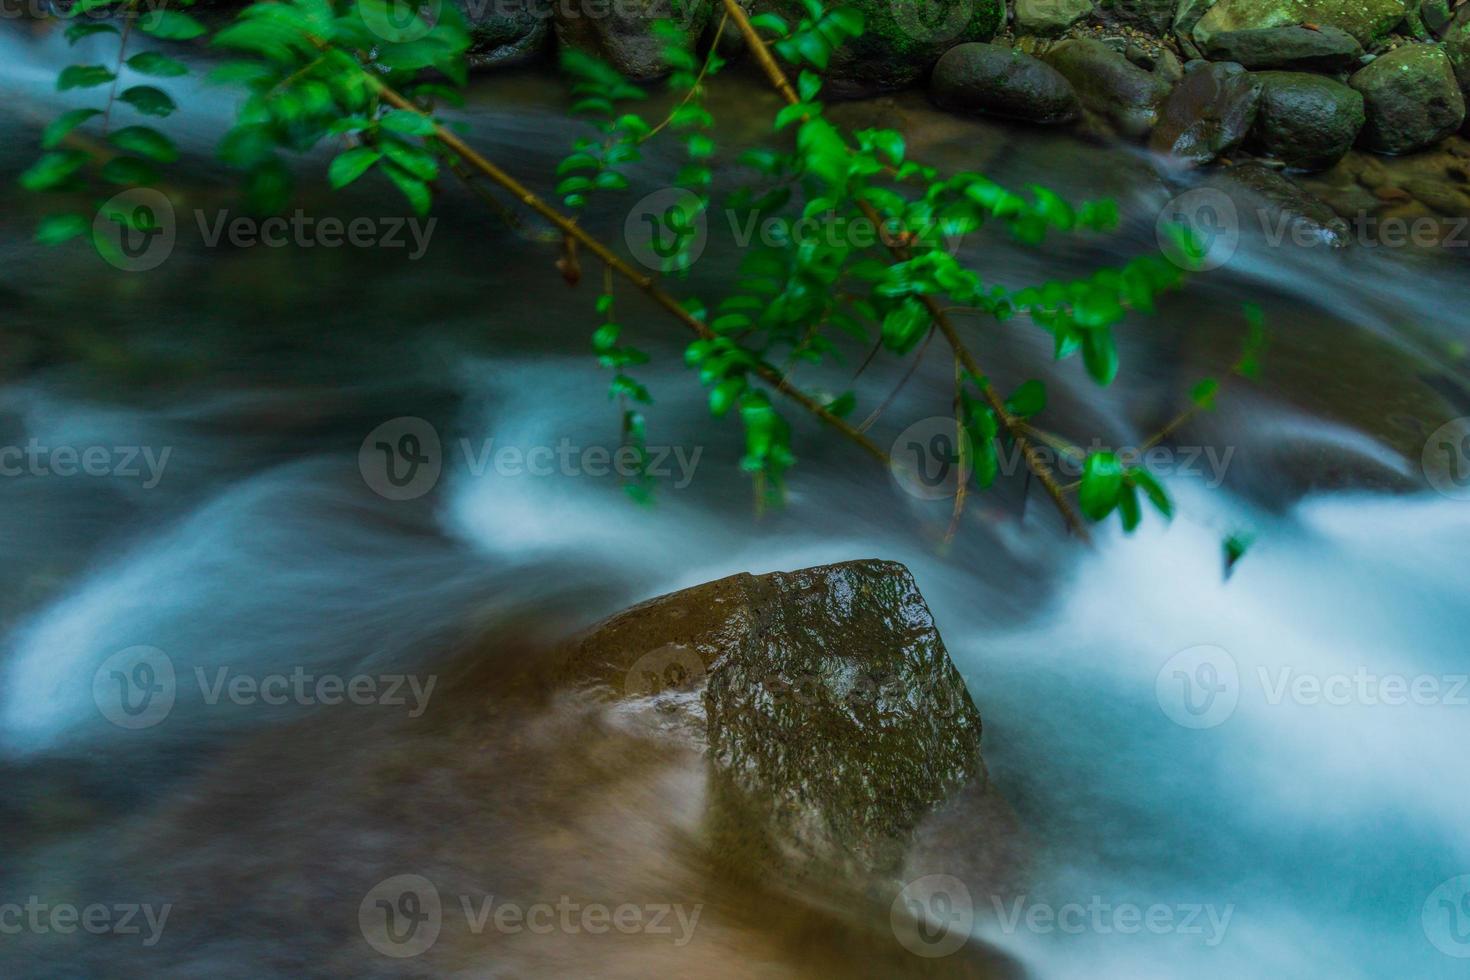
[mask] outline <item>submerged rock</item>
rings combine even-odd
[[[1365,45],[1383,36],[1403,18],[1408,10],[1405,0],[1219,0],[1195,25],[1191,34],[1195,42],[1205,48],[1219,33],[1312,24],[1318,26],[1340,28]]]
[[[896,563],[868,560],[760,576],[742,574],[652,600],[608,619],[572,644],[557,666],[557,685],[592,685],[643,709],[668,733],[703,746],[714,773],[714,819],[747,860],[779,859],[870,872],[897,867],[913,831],[934,808],[961,787],[986,778],[979,750],[982,723],[908,570]]]
[[[1293,167],[1306,170],[1325,170],[1341,159],[1351,148],[1364,124],[1365,114],[1363,95],[1348,86],[1323,76],[1298,72],[1262,72],[1255,76],[1264,86],[1258,115],[1253,134],[1266,152]]]
[[[1084,108],[1103,117],[1123,135],[1139,139],[1150,131],[1157,119],[1159,107],[1170,91],[1170,83],[1164,78],[1144,70],[1101,42],[1089,39],[1075,39],[1061,42],[1045,53],[1044,60],[1066,78],[1076,92]]]
[[[958,45],[946,52],[934,69],[930,89],[933,100],[940,107],[961,112],[997,116],[1046,124],[1069,122],[1079,115],[1078,97],[1064,76],[1045,63],[1011,48],[980,43]]]
[[[1339,28],[1329,26],[1313,29],[1300,26],[1288,26],[1252,30],[1226,31],[1213,35],[1204,46],[1206,56],[1212,60],[1233,61],[1253,70],[1281,69],[1330,73],[1347,70],[1356,66],[1364,54],[1361,44],[1349,33]]]
[[[1188,72],[1163,105],[1159,122],[1150,139],[1150,148],[1194,165],[1206,164],[1244,140],[1256,119],[1262,90],[1261,82],[1236,63],[1211,63],[1200,65]]]
[[[673,0],[627,0],[614,4],[598,0],[565,0],[554,5],[557,42],[600,56],[630,79],[645,80],[663,76],[670,69],[663,56],[665,43],[652,28],[659,19],[672,20],[679,24],[691,47],[704,31],[714,7],[708,3]]]
[[[1351,243],[1351,230],[1348,224],[1325,203],[1282,174],[1255,162],[1226,169],[1212,180],[1213,184],[1237,196],[1239,187],[1248,191],[1262,206],[1255,211],[1267,241],[1274,243],[1288,242],[1301,246],[1323,244],[1336,248],[1345,247]]]
[[[1363,134],[1366,145],[1377,151],[1390,154],[1403,154],[1431,146],[1458,130],[1466,118],[1466,104],[1445,51],[1439,45],[1415,44],[1396,49],[1380,57],[1351,77],[1349,84],[1364,95],[1367,119]]]

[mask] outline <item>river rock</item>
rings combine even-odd
[[[1411,44],[1394,50],[1378,58],[1351,77],[1348,83],[1365,97],[1367,118],[1363,139],[1369,148],[1388,154],[1403,154],[1433,145],[1457,130],[1465,120],[1466,104],[1445,51],[1439,45]]]
[[[1042,36],[1054,36],[1064,32],[1075,23],[1093,13],[1092,0],[1016,0],[1014,8],[1015,21],[1018,29],[1027,33]]]
[[[998,116],[1047,124],[1072,121],[1080,114],[1077,95],[1064,77],[1051,66],[1011,48],[983,43],[970,43],[957,46],[946,52],[935,67],[931,81],[930,93],[936,105],[953,111]]]
[[[1006,15],[1004,0],[844,0],[843,6],[851,7],[864,14],[865,26],[862,36],[845,41],[835,52],[827,69],[822,73],[827,82],[823,93],[848,98],[907,88],[923,80],[946,50],[959,43],[989,41],[999,30]],[[806,14],[799,0],[752,0],[751,12],[776,12],[794,27]]]
[[[1163,35],[1169,31],[1173,23],[1177,8],[1177,0],[1105,0],[1103,7],[1106,19],[1110,23],[1125,25],[1153,35]]]
[[[663,56],[665,42],[653,32],[653,24],[660,19],[676,21],[691,48],[705,29],[713,9],[712,4],[685,2],[678,0],[622,0],[618,3],[609,3],[604,0],[561,0],[553,6],[557,42],[601,57],[629,78],[640,80],[653,79],[667,74],[669,67]]]
[[[514,0],[510,2],[481,5],[461,0],[472,42],[467,57],[469,68],[476,70],[509,67],[533,61],[548,51],[551,35],[550,17],[540,15],[532,8],[530,0]]]
[[[1137,66],[1108,46],[1092,39],[1074,39],[1060,42],[1045,53],[1044,59],[1071,84],[1082,104],[1087,110],[1103,117],[1123,135],[1140,139],[1149,132],[1157,120],[1159,107],[1171,90],[1168,81]]]
[[[605,691],[656,718],[673,736],[701,744],[713,772],[716,819],[748,846],[752,833],[761,836],[760,857],[805,865],[811,861],[860,873],[894,868],[919,822],[960,787],[984,785],[980,718],[908,570],[893,562],[866,560],[761,576],[741,574],[652,600],[606,620],[569,645],[555,667],[556,682]]]
[[[1338,249],[1351,244],[1351,227],[1325,203],[1279,172],[1256,163],[1248,163],[1225,169],[1210,179],[1210,184],[1237,198],[1242,187],[1255,199],[1256,207],[1251,209],[1260,223],[1269,243],[1289,242],[1300,245],[1324,244]]]
[[[1203,57],[1202,51],[1193,39],[1193,31],[1198,22],[1214,4],[1216,0],[1179,0],[1172,26],[1175,38],[1183,55],[1190,60]]]
[[[1204,48],[1217,35],[1224,32],[1254,30],[1310,24],[1340,28],[1365,46],[1384,35],[1406,15],[1406,0],[1219,0],[1195,25],[1192,32],[1193,40]]]
[[[1297,26],[1252,30],[1226,31],[1213,35],[1205,46],[1205,55],[1212,60],[1236,62],[1251,70],[1278,69],[1332,73],[1356,67],[1365,52],[1354,36],[1339,28],[1327,26],[1316,30]]]
[[[1470,8],[1466,8],[1465,14],[1449,27],[1444,35],[1444,48],[1463,92],[1470,96]]]
[[[1150,139],[1150,148],[1194,165],[1206,164],[1245,139],[1256,119],[1263,85],[1238,64],[1221,62],[1202,65],[1187,73],[1162,106],[1159,122]]]
[[[1323,76],[1299,72],[1261,72],[1254,76],[1264,85],[1253,136],[1265,151],[1293,167],[1305,170],[1325,170],[1339,161],[1353,145],[1365,121],[1364,99],[1360,93],[1344,84]]]

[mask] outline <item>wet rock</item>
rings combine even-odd
[[[1188,72],[1161,107],[1159,122],[1150,139],[1150,148],[1194,165],[1207,163],[1244,140],[1256,119],[1263,85],[1237,63],[1211,63]]]
[[[1470,197],[1463,190],[1443,181],[1425,178],[1412,178],[1404,182],[1404,189],[1416,199],[1440,214],[1453,217],[1458,217],[1470,214]]]
[[[1251,70],[1279,69],[1330,73],[1347,70],[1355,66],[1363,55],[1363,48],[1354,37],[1341,29],[1329,26],[1315,30],[1298,26],[1222,32],[1211,37],[1205,47],[1205,53],[1211,60],[1234,61]]]
[[[1190,60],[1202,57],[1202,52],[1193,39],[1193,31],[1198,22],[1213,5],[1216,0],[1179,0],[1172,27],[1177,42],[1183,55]]]
[[[1005,20],[1005,6],[1002,0],[847,0],[841,5],[852,7],[864,14],[865,26],[862,36],[847,41],[837,49],[824,76],[827,82],[824,94],[847,98],[903,89],[923,80],[946,50],[959,43],[990,41]],[[752,12],[774,11],[795,26],[806,14],[799,0],[752,0]]]
[[[1016,25],[1019,30],[1042,36],[1053,36],[1065,32],[1071,25],[1093,13],[1092,0],[1016,0],[1014,8]]]
[[[657,78],[667,74],[669,67],[663,59],[664,41],[654,33],[653,26],[658,20],[672,20],[679,24],[691,47],[705,29],[713,7],[706,3],[679,3],[674,0],[624,0],[614,5],[598,0],[564,0],[554,5],[554,26],[558,43],[600,56],[628,77],[641,80]]]
[[[1103,9],[1109,22],[1125,25],[1153,34],[1166,34],[1170,28],[1176,14],[1177,0],[1103,0]]]
[[[1364,95],[1368,119],[1363,134],[1366,145],[1376,151],[1391,154],[1407,153],[1433,145],[1456,131],[1466,119],[1466,104],[1446,54],[1439,45],[1413,44],[1396,49],[1380,57],[1351,77],[1349,84]]]
[[[606,690],[655,717],[675,738],[701,745],[713,770],[716,819],[749,848],[752,835],[760,837],[759,858],[834,866],[864,873],[895,867],[919,822],[959,788],[986,780],[979,751],[981,720],[908,570],[896,563],[868,560],[760,576],[742,574],[659,598],[612,617],[571,644],[556,668],[557,682]]]
[[[512,2],[483,5],[468,3],[462,4],[472,40],[467,59],[470,69],[480,70],[514,66],[534,61],[548,51],[552,32],[550,18],[539,14],[528,0],[512,0]]]
[[[1324,170],[1336,164],[1351,148],[1365,122],[1364,100],[1361,94],[1348,86],[1323,76],[1299,72],[1261,72],[1255,76],[1264,86],[1253,136],[1267,153],[1293,167],[1305,170]]]
[[[1103,117],[1126,137],[1139,138],[1147,134],[1157,120],[1159,107],[1170,91],[1169,82],[1140,68],[1107,46],[1091,39],[1072,39],[1057,44],[1044,55],[1044,59],[1071,84],[1085,109]]]
[[[1463,92],[1470,94],[1470,8],[1467,8],[1467,14],[1463,16],[1446,31],[1443,38],[1445,51],[1450,60],[1452,68]]]
[[[1067,122],[1076,118],[1079,112],[1077,95],[1060,72],[1041,61],[1012,49],[990,44],[972,43],[957,46],[947,51],[935,67],[931,81],[930,93],[936,104],[946,109],[975,114],[992,115],[1047,124]]]
[[[1268,242],[1289,242],[1299,245],[1325,244],[1334,247],[1346,247],[1351,241],[1351,228],[1332,208],[1277,171],[1254,162],[1224,170],[1211,182],[1222,188],[1228,188],[1235,197],[1243,187],[1261,206],[1256,210]]]
[[[1404,18],[1407,8],[1405,0],[1219,0],[1195,25],[1192,32],[1193,40],[1204,48],[1219,33],[1310,24],[1340,28],[1365,46],[1384,35]]]

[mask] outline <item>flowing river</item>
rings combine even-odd
[[[966,322],[986,368],[1006,389],[1039,372],[1050,390],[1049,427],[1110,446],[1136,446],[1176,414],[1199,377],[1224,373],[1245,334],[1240,303],[1260,303],[1273,333],[1260,383],[1238,383],[1166,444],[1164,479],[1179,512],[1125,537],[1110,524],[1090,550],[1072,541],[1038,489],[1013,476],[972,501],[947,545],[952,502],[915,497],[858,451],[793,416],[797,465],[784,509],[755,512],[735,422],[708,418],[676,324],[629,296],[620,318],[654,357],[637,375],[654,393],[648,442],[668,449],[653,508],[637,507],[584,449],[618,445],[618,417],[589,346],[597,282],[567,287],[534,219],[512,229],[461,187],[447,185],[424,249],[208,246],[207,229],[236,203],[210,149],[232,115],[233,95],[183,80],[171,129],[188,155],[173,176],[180,218],[174,254],[147,275],[113,271],[82,245],[46,251],[28,241],[42,204],[4,183],[0,443],[105,450],[99,474],[22,471],[0,480],[0,827],[0,975],[44,977],[183,976],[883,975],[944,969],[945,959],[888,960],[768,898],[721,887],[679,848],[699,810],[687,766],[644,772],[624,735],[584,753],[585,707],[475,724],[479,692],[539,645],[650,596],[728,575],[879,556],[911,568],[985,722],[984,753],[997,787],[1016,812],[1034,868],[1025,893],[974,894],[967,928],[994,953],[994,975],[1065,977],[1459,977],[1470,949],[1470,836],[1470,689],[1470,506],[1464,450],[1441,461],[1429,435],[1470,410],[1470,279],[1462,253],[1276,245],[1250,225],[1230,260],[1120,329],[1121,379],[1098,390],[1075,360],[1052,364],[1049,336],[1022,323]],[[1070,199],[1113,196],[1124,227],[1029,249],[988,228],[963,246],[986,279],[1020,285],[1153,249],[1156,214],[1180,190],[1144,153],[947,117],[908,95],[834,111],[903,128],[913,157],[1019,186],[1039,178]],[[673,942],[624,948],[581,932],[489,939],[459,925],[422,961],[381,957],[358,934],[358,906],[375,881],[422,873],[450,895],[688,888],[706,904],[698,923],[672,916]],[[478,80],[462,113],[475,146],[538,188],[583,127],[565,117],[561,83],[532,71]],[[16,175],[35,155],[40,124],[72,102],[51,83],[65,45],[11,22],[0,38],[0,173]],[[422,419],[440,439],[442,472],[430,493],[393,501],[365,481],[358,452],[377,425],[402,416]],[[163,652],[178,681],[170,715],[132,730],[98,712],[110,656],[140,645]],[[397,706],[346,708],[220,695],[232,682],[293,674],[405,678]],[[947,412],[952,369],[932,354],[872,430],[885,447],[909,424]],[[330,195],[317,157],[304,164],[299,206],[310,216],[406,214],[386,182]],[[137,934],[10,926],[30,903],[140,907]],[[775,99],[734,76],[711,95],[722,146],[760,139]],[[734,279],[727,218],[715,214],[707,251],[680,289],[712,298]],[[653,154],[621,206],[595,205],[585,224],[616,240],[627,210],[678,162],[668,148]],[[862,416],[895,388],[904,367],[881,358],[855,382]],[[496,450],[567,446],[567,460],[544,475],[494,462]],[[846,387],[862,355],[803,381]],[[1227,579],[1221,541],[1234,534],[1253,541]],[[969,867],[957,842],[938,867]]]

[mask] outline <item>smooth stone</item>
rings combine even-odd
[[[1410,44],[1391,51],[1350,77],[1349,84],[1364,95],[1367,117],[1362,139],[1370,149],[1387,154],[1404,154],[1434,145],[1460,128],[1466,118],[1466,103],[1447,55],[1439,45]]]
[[[996,116],[1045,124],[1065,123],[1076,119],[1080,108],[1077,96],[1065,77],[1044,62],[1010,48],[985,43],[968,43],[951,48],[936,65],[931,79],[930,92],[932,100],[942,108],[965,113]]]
[[[1323,76],[1299,72],[1261,72],[1255,76],[1264,86],[1257,118],[1252,134],[1266,152],[1292,167],[1305,170],[1325,170],[1337,163],[1352,147],[1365,122],[1364,99],[1360,93],[1344,84]]]

